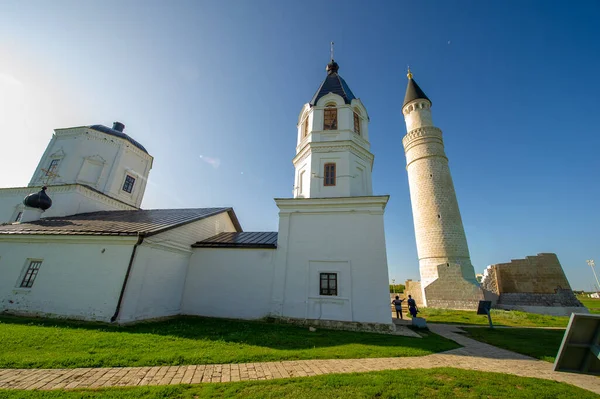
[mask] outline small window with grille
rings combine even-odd
[[[359,135],[361,134],[361,124],[360,117],[355,111],[354,116],[354,132]]]
[[[337,283],[337,273],[320,273],[320,295],[334,296],[338,296]]]
[[[20,284],[20,288],[31,288],[38,274],[42,261],[40,260],[31,260],[26,271],[24,276]]]
[[[336,164],[334,163],[326,163],[324,166],[324,186],[335,186],[336,184]]]
[[[127,175],[124,182],[122,189],[122,190],[127,192],[131,194],[135,183],[135,178],[129,175]]]
[[[324,111],[324,130],[336,130],[337,128],[337,108],[333,105],[327,105]]]

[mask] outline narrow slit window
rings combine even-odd
[[[307,136],[308,134],[308,116],[306,116],[306,117],[303,124],[303,138]]]
[[[31,288],[38,274],[42,261],[32,260],[29,265],[21,282],[20,287],[23,288]]]
[[[337,273],[320,273],[320,295],[334,296],[338,296],[337,281]]]
[[[135,178],[129,175],[127,175],[124,182],[122,189],[124,191],[129,192],[127,193],[132,193],[135,182]]]
[[[326,163],[324,166],[324,186],[335,186],[336,184],[336,164],[334,163]]]
[[[359,135],[361,135],[361,124],[360,117],[355,111],[354,116],[354,132]]]
[[[327,106],[324,111],[324,130],[337,130],[337,108],[333,105],[327,105]]]

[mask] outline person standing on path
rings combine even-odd
[[[392,303],[395,307],[396,313],[397,318],[402,319],[403,319],[402,312],[402,304],[403,300],[399,299],[399,298],[398,294],[392,302]]]
[[[416,302],[411,296],[412,295],[408,295],[408,299],[409,298],[407,302],[409,310],[410,313],[413,318],[417,316],[418,311],[417,307]]]

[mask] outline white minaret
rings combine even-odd
[[[446,307],[466,307],[449,302],[466,301],[473,305],[473,301],[480,299],[477,281],[471,261],[465,234],[442,137],[442,131],[433,125],[431,113],[431,102],[414,80],[409,69],[408,76],[408,84],[402,111],[404,115],[407,131],[403,141],[407,162],[407,168],[421,278],[421,284],[424,296],[423,301],[425,306]],[[428,293],[427,287],[438,280],[435,290]],[[473,289],[464,290],[458,286],[471,285]]]
[[[326,68],[327,76],[310,102],[304,105],[300,113],[297,126],[298,131],[296,153],[293,162],[295,169],[294,198],[314,198],[368,196],[372,195],[372,183],[371,176],[374,158],[370,150],[368,126],[369,118],[366,109],[360,100],[356,98],[344,80],[338,73],[339,65],[332,59]]]

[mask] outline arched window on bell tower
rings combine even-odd
[[[324,112],[324,125],[323,130],[337,130],[338,126],[337,115],[337,109],[335,103],[327,103]]]
[[[361,135],[361,120],[360,111],[356,108],[353,109],[354,127],[354,131],[357,135]]]

